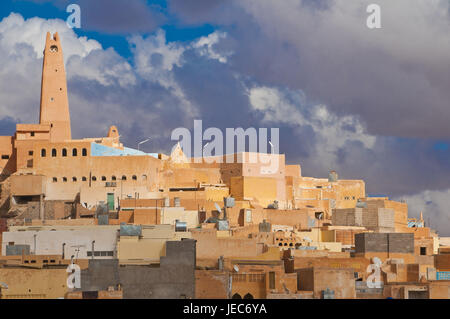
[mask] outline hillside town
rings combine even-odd
[[[43,62],[39,124],[17,124],[14,136],[0,136],[0,299],[127,299],[138,298],[161,299],[450,299],[450,237],[442,237],[425,222],[422,214],[416,218],[408,216],[408,203],[383,196],[369,196],[366,192],[366,181],[343,179],[332,168],[320,178],[304,176],[301,165],[286,165],[287,154],[264,154],[278,165],[275,171],[264,171],[267,162],[251,161],[252,152],[239,152],[232,154],[234,161],[210,161],[207,157],[193,161],[176,142],[170,154],[150,153],[124,146],[120,139],[120,123],[109,128],[106,136],[72,139],[68,92],[61,40],[58,34],[47,33]]]

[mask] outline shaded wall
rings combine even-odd
[[[81,290],[86,291],[92,291],[105,290],[110,286],[116,286],[120,284],[123,290],[123,298],[128,299],[157,299],[166,298],[170,299],[183,298],[195,298],[196,241],[189,239],[184,239],[180,241],[167,241],[166,256],[161,258],[159,266],[124,265],[119,267],[118,260],[90,260],[88,269],[82,271],[81,276]]]

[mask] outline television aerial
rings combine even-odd
[[[216,208],[219,213],[222,213],[222,209],[220,207],[217,203],[214,203],[214,204]]]

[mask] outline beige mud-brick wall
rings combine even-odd
[[[434,282],[429,283],[429,298],[432,299],[450,299],[450,287],[448,282],[449,281],[445,282],[434,281]]]
[[[50,125],[30,124],[16,124],[16,134],[14,142],[15,151],[16,159],[16,164],[18,172],[25,172],[27,175],[33,167],[35,163],[34,158],[35,154],[34,147],[35,143],[42,141],[48,141],[50,138]]]
[[[231,187],[230,192],[233,197],[238,200],[253,200],[258,201],[261,205],[265,207],[277,199],[277,180],[272,178],[260,177],[231,177]]]
[[[0,281],[5,283],[8,285],[8,289],[2,289],[2,298],[25,299],[35,298],[38,299],[54,299],[63,297],[68,290],[66,285],[67,277],[67,273],[65,268],[59,269],[33,269],[11,268],[0,268]]]
[[[425,248],[426,252],[426,256],[429,256],[434,254],[434,239],[431,237],[427,238],[415,238],[414,243],[414,251],[415,255],[421,255],[421,248]]]
[[[91,142],[82,140],[68,142],[54,143],[36,142],[34,146],[34,173],[47,176],[46,199],[61,200],[73,200],[83,188],[89,187],[95,195],[85,196],[93,203],[106,200],[106,194],[112,190],[116,193],[121,194],[125,197],[130,194],[134,196],[135,192],[141,193],[143,198],[148,192],[157,191],[159,180],[158,171],[161,165],[161,161],[150,156],[90,156]],[[107,188],[106,182],[114,182],[115,186]],[[46,157],[41,156],[42,149],[46,149]],[[57,157],[52,156],[52,149],[57,151]],[[67,156],[62,156],[63,149],[67,149]],[[77,156],[72,155],[73,148],[77,150]],[[84,148],[87,152],[87,156],[81,156]],[[122,176],[126,176],[126,180],[122,180]],[[104,192],[97,189],[103,188]],[[56,177],[56,183],[52,179]]]
[[[168,169],[161,172],[162,178],[163,176],[162,184],[164,188],[172,188],[193,187],[197,187],[200,183],[213,184],[219,184],[221,179],[220,169],[216,168],[207,169],[205,168],[180,168],[172,167]]]
[[[264,248],[263,245],[258,245],[259,241],[255,239],[241,238],[218,238],[217,233],[215,229],[209,229],[207,230],[191,230],[192,236],[193,239],[197,240],[197,259],[213,259],[217,260],[220,256],[229,257],[255,257],[262,253]]]
[[[195,270],[195,299],[228,299],[229,295],[228,286],[229,288],[229,278],[230,276],[228,272],[223,272],[215,270]]]
[[[165,207],[161,209],[161,223],[166,224],[175,225],[176,220],[186,223],[188,229],[191,228],[195,228],[199,225],[198,218],[198,211],[190,210],[186,210],[182,207]]]
[[[121,263],[133,261],[146,261],[159,262],[161,256],[165,256],[165,247],[167,238],[157,239],[140,239],[136,236],[121,236],[117,244],[118,259]]]
[[[46,186],[46,177],[42,175],[12,175],[11,178],[11,196],[32,196],[36,195],[45,194]]]
[[[311,267],[322,267],[339,269],[346,268],[351,268],[365,279],[367,276],[366,270],[368,265],[371,263],[369,259],[363,257],[343,258],[336,258],[332,256],[318,257],[300,257],[294,256],[294,268],[299,269]]]
[[[135,224],[148,225],[153,225],[160,224],[161,219],[160,218],[160,210],[156,211],[156,209],[136,209],[134,210],[133,219],[133,223]],[[127,211],[123,211],[120,213],[128,213]]]
[[[286,172],[285,174],[286,176],[290,176],[296,178],[302,177],[301,176],[301,166],[299,165],[285,165]]]
[[[237,273],[232,272],[232,288],[231,295],[239,294],[241,298],[244,298],[246,294],[251,294],[254,299],[262,299],[266,298],[266,274],[263,272],[253,273],[245,272],[241,272]]]
[[[300,285],[300,290],[314,290],[314,298],[322,298],[322,291],[328,288],[334,291],[335,297],[337,299],[354,299],[356,296],[354,272],[354,269],[337,269],[329,268],[315,267],[313,268],[296,270],[299,276]]]
[[[389,200],[385,198],[381,199],[375,199],[367,198],[366,201],[369,207],[385,208],[394,210],[394,225],[396,233],[402,230],[407,227],[408,210],[408,206],[406,203]]]
[[[264,209],[266,216],[266,220],[273,225],[300,226],[301,229],[305,229],[308,228],[308,218],[313,220],[314,216],[314,212],[310,209],[288,210],[278,210]]]
[[[0,183],[3,179],[1,176],[7,176],[15,172],[16,169],[15,160],[13,157],[13,136],[0,136]]]

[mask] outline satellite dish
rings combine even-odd
[[[214,203],[214,204],[216,208],[219,213],[222,213],[222,211],[220,207],[217,203]]]
[[[239,272],[239,267],[236,265],[234,265],[233,268],[236,272]]]

